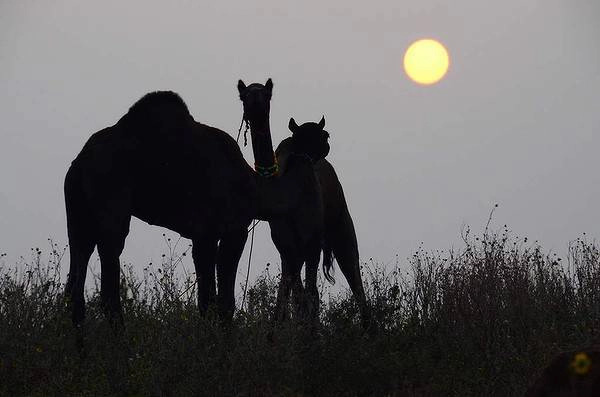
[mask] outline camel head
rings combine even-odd
[[[304,154],[310,157],[313,162],[315,162],[326,157],[329,152],[330,148],[328,141],[329,137],[329,133],[324,129],[325,123],[324,115],[318,123],[312,122],[307,122],[299,126],[295,121],[294,118],[290,118],[288,127],[292,133],[292,139],[294,147],[294,152],[297,154]]]
[[[260,126],[267,122],[269,118],[270,106],[270,102],[272,95],[273,84],[271,79],[269,78],[265,84],[253,83],[247,86],[245,84],[242,80],[239,80],[237,85],[240,98],[243,104],[244,115],[244,119],[248,121],[252,125]]]
[[[278,172],[278,168],[272,146],[272,140],[269,121],[270,103],[272,95],[273,84],[270,77],[265,84],[253,83],[248,86],[241,80],[238,81],[238,89],[241,100],[243,104],[243,119],[246,123],[246,132],[249,124],[251,132],[252,145],[255,161],[255,168],[258,173],[263,176],[268,177],[275,176]]]

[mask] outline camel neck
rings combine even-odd
[[[252,147],[255,160],[255,170],[262,176],[270,177],[276,174],[278,170],[273,149],[269,120],[262,122],[250,122]]]

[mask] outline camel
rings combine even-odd
[[[318,267],[324,242],[325,220],[324,206],[320,182],[315,187],[318,194],[315,203],[306,203],[318,207],[318,221],[306,225],[303,217],[307,215],[291,214],[283,219],[277,219],[269,222],[272,240],[281,255],[282,269],[287,269],[287,278],[282,270],[282,280],[279,287],[283,294],[289,293],[290,285],[293,290],[293,295],[297,310],[308,319],[317,319],[319,296],[317,286],[317,279]],[[301,153],[311,159],[313,164],[324,159],[330,150],[328,142],[329,134],[324,129],[325,121],[323,117],[319,123],[305,123],[299,126],[292,117],[288,125],[293,136],[284,139],[276,149],[275,154],[282,175],[286,174],[288,167],[288,158],[295,153]],[[300,274],[303,264],[306,264],[306,290],[302,286]]]
[[[285,175],[290,157],[295,154],[308,157],[315,166],[318,184],[314,190],[320,194],[316,199],[309,197],[304,201],[306,208],[270,222],[272,240],[280,253],[282,264],[282,279],[279,287],[276,312],[279,318],[285,317],[290,288],[293,288],[296,301],[302,303],[307,314],[314,317],[318,312],[319,299],[317,285],[317,276],[321,250],[324,252],[323,268],[325,276],[330,282],[335,281],[330,273],[335,257],[359,305],[363,326],[367,327],[370,323],[370,315],[365,295],[360,272],[357,240],[352,220],[347,206],[342,187],[333,167],[325,158],[329,152],[329,133],[324,130],[325,122],[324,116],[319,123],[305,123],[299,126],[292,117],[288,126],[293,136],[282,140],[273,156],[269,117],[269,104],[270,96],[264,86],[255,83],[247,86],[241,79],[238,83],[238,90],[244,106],[244,119],[249,120],[251,132],[252,144],[257,170],[271,177],[275,177]],[[300,270],[306,262],[306,298],[301,283]]]
[[[371,321],[370,311],[367,302],[360,271],[358,245],[354,225],[347,204],[341,184],[333,166],[326,158],[329,149],[321,158],[314,162],[315,170],[320,186],[324,215],[323,242],[322,246],[323,256],[323,272],[327,280],[331,283],[335,281],[331,273],[334,258],[335,258],[359,306],[362,323],[365,328],[369,326]],[[318,146],[321,139],[320,129],[329,137],[329,133],[322,129],[326,126],[324,116],[315,128],[311,128],[312,133],[306,134],[304,142],[296,142],[291,138],[284,139],[279,145],[276,151],[276,155],[278,159],[295,150],[305,151]],[[317,279],[319,256],[307,256],[306,263],[306,292],[308,299],[308,311],[316,315],[318,311],[319,301],[317,285]],[[318,123],[305,123],[299,127],[291,117],[288,127],[292,133],[308,126],[313,126]],[[295,291],[300,290],[296,286]]]
[[[101,304],[109,319],[123,323],[123,316],[119,293],[120,257],[128,234],[131,215],[153,225],[163,226],[193,241],[192,254],[198,285],[198,307],[203,314],[214,303],[221,318],[231,319],[235,307],[234,290],[237,267],[247,236],[247,229],[252,219],[271,220],[283,216],[299,206],[304,193],[304,185],[298,181],[315,179],[312,162],[301,156],[294,156],[294,167],[282,178],[267,178],[256,173],[245,161],[235,140],[225,132],[195,121],[181,97],[170,90],[146,94],[116,123],[93,134],[70,166],[66,174],[64,186],[70,256],[70,267],[65,293],[71,305],[73,323],[78,327],[85,319],[84,287],[88,262],[93,250],[97,246],[101,264]],[[215,284],[215,270],[218,280]]]
[[[269,220],[272,239],[281,256],[282,266],[281,279],[278,290],[275,316],[280,321],[286,317],[291,287],[302,287],[293,281],[299,279],[302,266],[307,258],[319,262],[322,243],[323,221],[323,210],[319,184],[314,170],[312,177],[297,181],[305,194],[300,199],[300,205],[294,208],[289,207],[290,211],[284,216]],[[275,179],[286,178],[296,168],[295,158],[301,157],[312,163],[316,160],[323,158],[329,150],[327,140],[328,136],[320,124],[312,123],[296,130],[292,138],[296,143],[298,150],[274,156],[270,127],[270,105],[272,82],[269,78],[266,85],[254,83],[247,86],[241,79],[237,84],[244,111],[243,118],[249,123],[256,170],[266,177]],[[312,137],[317,135],[321,138],[316,143]],[[297,290],[295,296],[302,296],[302,290]]]

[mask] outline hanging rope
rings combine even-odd
[[[241,306],[242,309],[244,307],[247,291],[251,261],[253,246],[254,234],[256,225],[260,222],[256,220],[255,220],[252,227],[251,228],[251,242],[249,255],[248,260],[247,271],[244,289],[243,298]]]
[[[253,249],[254,231],[256,226],[260,223],[260,220],[253,220],[253,225],[248,229],[247,233],[251,233],[251,243],[248,261],[247,270],[244,289],[243,298],[241,307],[243,308],[246,296],[247,289],[249,278],[249,274],[251,262],[252,253]],[[194,282],[190,284],[187,288],[178,295],[178,298],[180,298],[198,283],[196,279]]]
[[[236,141],[239,145],[239,140],[242,128],[245,122],[244,139],[244,147],[247,146],[247,133],[249,129],[249,123],[247,119],[243,116],[241,122],[240,126],[238,130],[238,134],[236,140]]]
[[[251,231],[251,242],[249,255],[248,260],[247,271],[244,288],[243,297],[241,308],[245,307],[244,306],[247,293],[247,288],[248,284],[252,253],[253,249],[253,245],[255,228],[260,221],[253,220],[253,224],[248,231],[249,234]],[[245,115],[243,115],[236,140],[239,145],[239,140],[242,128],[245,122],[244,139],[244,147],[247,146],[247,133],[249,129],[249,121],[245,117]]]
[[[248,233],[250,233],[255,227],[256,226],[260,223],[260,220],[257,220],[249,230],[248,228]]]
[[[179,299],[193,287],[196,286],[197,282],[197,277],[196,280],[187,287],[184,291],[179,294],[178,299]]]

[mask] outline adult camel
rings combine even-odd
[[[312,177],[297,181],[305,193],[297,207],[293,208],[283,216],[269,220],[272,239],[280,254],[282,266],[281,279],[278,290],[276,308],[276,317],[279,321],[286,317],[291,288],[296,287],[295,296],[303,296],[302,285],[293,281],[300,280],[301,266],[308,260],[319,262],[323,236],[323,208],[318,180],[314,171]],[[312,163],[325,157],[329,150],[328,135],[323,129],[324,124],[308,123],[304,126],[295,130],[291,138],[295,144],[295,150],[274,155],[270,127],[270,95],[272,84],[271,79],[265,85],[254,83],[247,86],[241,79],[237,84],[244,111],[243,118],[249,123],[256,170],[266,177],[274,179],[287,178],[296,166],[294,159],[300,157]]]
[[[224,319],[230,319],[235,307],[234,290],[237,267],[247,236],[247,229],[252,219],[271,220],[289,213],[305,195],[299,180],[315,178],[312,164],[303,157],[295,157],[293,168],[286,177],[274,179],[260,176],[246,163],[236,142],[227,133],[194,120],[184,102],[175,92],[163,91],[146,94],[117,123],[92,135],[67,171],[64,185],[70,255],[70,268],[65,293],[70,298],[73,322],[79,325],[85,318],[84,289],[88,260],[97,246],[101,264],[101,305],[109,317],[122,323],[122,311],[119,292],[119,258],[129,231],[130,217],[134,216],[150,224],[166,227],[193,241],[192,253],[198,285],[198,304],[200,311],[205,312],[213,301]],[[218,277],[218,295],[215,280],[215,269]]]

